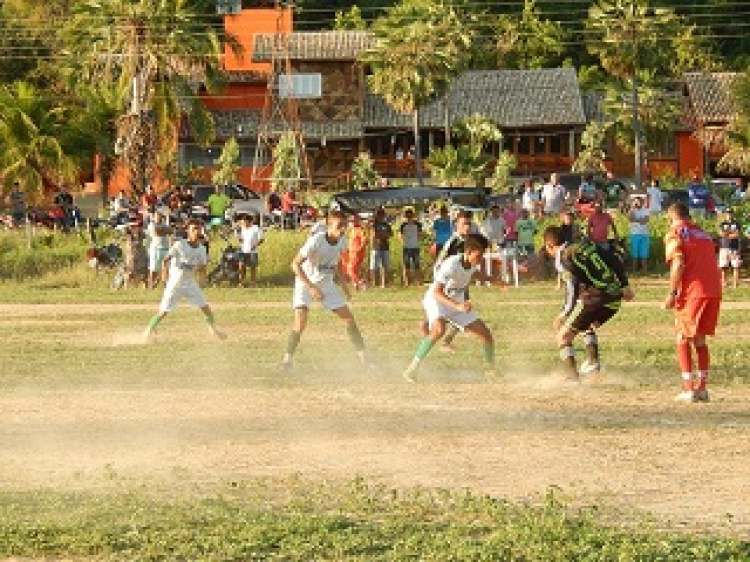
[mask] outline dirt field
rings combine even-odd
[[[672,403],[673,392],[636,389],[609,373],[599,385],[570,386],[549,375],[510,372],[502,383],[488,383],[467,372],[427,374],[424,381],[411,385],[398,378],[396,366],[365,372],[353,366],[348,377],[330,375],[325,369],[264,380],[245,387],[211,388],[187,375],[180,384],[157,389],[85,385],[70,389],[21,386],[0,391],[0,480],[4,489],[53,488],[98,488],[125,482],[152,482],[175,487],[257,477],[301,475],[318,481],[357,478],[399,487],[467,488],[510,499],[538,499],[552,485],[581,501],[649,511],[677,526],[697,524],[703,529],[723,527],[729,518],[742,535],[750,536],[750,390],[744,387],[715,390],[712,404],[685,406]],[[26,305],[15,309],[18,321],[36,308]],[[194,374],[205,381],[206,371]]]

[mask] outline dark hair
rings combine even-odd
[[[544,243],[551,243],[556,246],[561,246],[565,241],[565,236],[561,227],[554,225],[549,225],[545,230],[543,236]]]
[[[463,210],[459,211],[456,218],[462,218],[466,219],[470,221],[473,219],[473,215],[471,211],[467,210]]]
[[[489,242],[487,238],[483,235],[478,233],[471,233],[465,238],[464,243],[464,247],[465,251],[474,250],[478,249],[484,252],[489,246]]]
[[[681,219],[690,219],[690,214],[688,206],[682,202],[676,202],[670,206],[669,210],[677,217]]]
[[[334,209],[329,209],[326,216],[327,221],[330,221],[332,219],[337,219],[346,220],[346,214],[340,210]]]
[[[185,226],[186,228],[190,226],[195,226],[199,228],[203,227],[203,223],[200,219],[196,218],[190,218],[190,219],[186,221]]]

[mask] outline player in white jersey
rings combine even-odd
[[[207,254],[205,245],[200,242],[202,223],[196,219],[192,219],[187,222],[187,238],[178,240],[173,244],[163,262],[162,273],[165,283],[165,290],[160,304],[158,313],[152,317],[144,333],[144,339],[151,338],[157,326],[168,313],[176,309],[180,299],[184,297],[193,305],[200,308],[206,319],[210,333],[222,339],[226,338],[225,334],[216,329],[213,314],[199,285],[197,277],[204,278],[206,270]]]
[[[285,354],[281,364],[284,369],[291,369],[294,354],[307,324],[310,304],[315,300],[320,302],[325,309],[333,312],[345,322],[348,334],[357,351],[360,360],[364,362],[364,344],[361,334],[354,318],[346,303],[350,294],[345,275],[341,270],[341,256],[347,245],[345,234],[347,223],[345,215],[339,211],[330,211],[327,218],[327,231],[309,237],[292,262],[292,268],[295,274],[293,305],[295,312],[293,328],[290,333]],[[337,272],[341,285],[341,289],[336,283]]]
[[[440,338],[444,335],[448,322],[475,335],[483,342],[485,359],[487,366],[487,376],[494,376],[494,340],[488,328],[473,309],[471,301],[465,298],[465,292],[470,283],[476,280],[489,281],[502,286],[500,281],[483,273],[480,268],[484,254],[489,244],[487,238],[480,234],[473,233],[466,236],[462,253],[450,257],[442,262],[435,274],[434,280],[424,296],[423,305],[429,322],[429,334],[423,338],[410,365],[402,375],[410,382],[416,382],[416,372],[421,362]]]

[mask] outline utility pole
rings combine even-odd
[[[638,110],[639,106],[638,89],[638,29],[637,22],[636,3],[631,4],[633,19],[632,31],[633,51],[632,95],[632,123],[634,138],[634,154],[635,178],[636,188],[640,190],[642,186],[642,148],[641,129]]]

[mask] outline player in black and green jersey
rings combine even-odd
[[[561,358],[565,361],[570,379],[579,380],[579,374],[576,364],[573,342],[577,334],[583,332],[589,358],[581,365],[581,374],[599,373],[600,368],[598,339],[595,330],[616,314],[623,300],[632,300],[634,295],[628,284],[628,280],[622,262],[615,255],[586,238],[574,243],[566,243],[563,230],[558,226],[549,226],[544,233],[544,249],[555,261],[556,268],[561,275],[566,286],[566,299],[562,310],[554,321]]]

